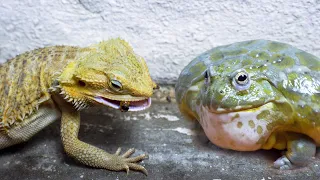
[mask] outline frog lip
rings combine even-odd
[[[151,105],[151,97],[140,100],[128,101],[126,102],[130,102],[130,103],[127,110],[123,110],[126,111],[139,111],[144,110],[150,107]],[[99,103],[110,107],[116,109],[122,110],[122,106],[119,104],[124,101],[122,101],[109,99],[104,97],[98,96],[94,98],[95,101]]]
[[[208,110],[209,112],[217,114],[224,114],[234,112],[252,111],[256,111],[254,110],[257,109],[271,102],[272,101],[259,105],[249,105],[241,106],[237,106],[233,108],[220,108],[222,107],[214,108],[210,108],[209,106]]]

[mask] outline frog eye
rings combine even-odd
[[[118,91],[122,89],[122,84],[117,80],[111,80],[111,86],[113,89]]]
[[[244,71],[240,71],[242,72],[238,72],[234,77],[232,83],[234,85],[236,89],[240,91],[245,90],[246,90],[250,87],[251,81],[250,83],[250,78],[248,73]]]
[[[238,72],[240,73],[236,74],[235,79],[238,84],[241,85],[247,84],[249,80],[249,77],[247,73],[245,72]]]

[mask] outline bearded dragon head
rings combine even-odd
[[[70,62],[63,70],[59,78],[59,82],[60,92],[66,100],[72,103],[76,109],[82,109],[91,104],[100,104],[124,111],[137,111],[147,109],[151,104],[151,97],[153,93],[153,89],[158,85],[151,79],[148,68],[144,59],[136,54],[127,42],[118,38],[100,42],[101,43],[90,46],[88,52],[78,56],[75,60]]]

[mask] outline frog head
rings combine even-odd
[[[240,66],[236,65],[228,67],[218,65],[209,67],[203,74],[204,80],[199,98],[201,106],[199,106],[200,122],[208,138],[215,144],[221,147],[230,149],[247,151],[248,150],[255,150],[264,147],[267,149],[272,147],[277,142],[268,142],[269,136],[279,125],[288,123],[288,118],[292,113],[292,108],[290,104],[278,89],[274,83],[265,74],[265,70],[262,66],[258,68],[254,68],[251,66]]]

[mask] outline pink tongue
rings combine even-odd
[[[148,98],[148,99],[137,101],[130,101],[129,107],[128,111],[138,111],[146,109],[151,106],[151,98]],[[112,100],[100,97],[96,97],[95,100],[100,103],[116,109],[120,109],[120,103],[121,101]]]
[[[138,101],[131,101],[129,107],[129,111],[138,111],[146,109],[149,107],[150,107],[151,103],[151,98],[149,98],[144,100]]]

